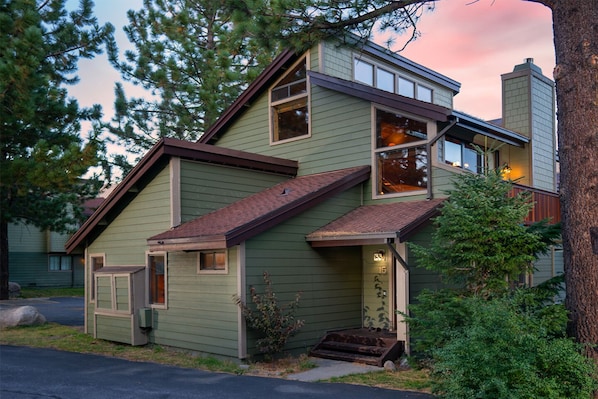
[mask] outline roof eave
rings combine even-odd
[[[279,208],[275,211],[268,214],[258,219],[230,231],[226,233],[227,241],[227,247],[237,245],[256,235],[261,233],[305,211],[337,194],[366,181],[370,178],[371,168],[367,166],[321,189],[287,205]]]
[[[374,87],[351,81],[327,75],[312,71],[308,71],[308,75],[311,83],[325,88],[366,100],[371,102],[401,110],[407,112],[434,120],[443,122],[448,120],[451,110],[447,108],[385,91]]]
[[[243,112],[248,108],[249,104],[267,88],[272,78],[281,73],[280,69],[286,65],[293,62],[300,56],[288,48],[273,60],[266,68],[248,87],[220,116],[216,121],[198,140],[199,143],[208,143],[214,138]]]

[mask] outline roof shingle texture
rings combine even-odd
[[[443,199],[434,199],[432,200],[409,201],[374,205],[370,205],[362,206],[333,221],[307,236],[308,239],[374,234],[395,234],[417,222],[421,222],[423,218],[428,218],[431,213],[445,200]]]
[[[186,238],[223,236],[237,229],[257,224],[269,220],[326,192],[329,187],[340,181],[353,179],[356,175],[361,176],[364,172],[369,171],[369,166],[360,166],[335,171],[302,176],[285,181],[263,191],[240,200],[232,204],[192,220],[163,233],[153,236],[148,240],[166,240]]]

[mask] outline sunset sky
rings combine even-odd
[[[555,62],[554,55],[551,13],[549,9],[537,3],[519,0],[438,0],[434,11],[425,13],[418,26],[422,36],[410,44],[400,54],[461,83],[461,91],[455,98],[455,109],[485,119],[500,118],[501,108],[501,74],[511,72],[514,66],[521,63],[527,58],[533,58],[545,75],[551,78]],[[103,106],[106,117],[112,116],[114,82],[121,80],[119,75],[111,66],[104,55],[91,60],[80,61],[79,75],[81,80],[78,85],[69,89],[70,93],[77,98],[83,107],[98,103]],[[97,0],[95,10],[99,23],[111,22],[116,28],[118,46],[122,49],[127,47],[128,42],[121,28],[127,23],[126,14],[127,9],[137,9],[142,6],[142,0]],[[402,43],[400,36],[396,41],[398,48]]]

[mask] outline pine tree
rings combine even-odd
[[[0,131],[0,299],[8,298],[8,224],[14,222],[28,223],[42,229],[64,232],[75,227],[81,215],[80,207],[84,198],[95,195],[99,187],[97,178],[85,179],[80,178],[99,161],[98,152],[103,146],[93,136],[86,140],[80,138],[81,120],[100,120],[101,108],[80,109],[76,100],[68,97],[65,85],[77,83],[76,72],[78,58],[91,58],[101,51],[102,42],[110,40],[114,28],[110,25],[99,27],[92,13],[93,2],[86,0],[81,1],[79,9],[69,14],[65,11],[64,0],[41,1],[29,0],[1,0],[0,5]]]
[[[120,61],[117,47],[112,47],[109,53],[112,64],[122,75],[124,79],[147,90],[149,95],[139,98],[128,98],[122,85],[118,83],[115,89],[115,116],[110,127],[116,142],[124,146],[129,153],[141,156],[162,137],[172,137],[189,140],[196,140],[214,123],[222,111],[232,103],[238,96],[270,62],[280,49],[273,40],[268,50],[263,49],[247,32],[234,29],[229,10],[225,7],[226,1],[189,1],[169,2],[161,0],[146,0],[143,9],[128,12],[129,25],[125,27],[125,31],[135,50],[125,51],[125,59]],[[121,158],[120,165],[127,167]]]
[[[455,188],[449,192],[450,196],[441,209],[441,214],[433,221],[437,227],[432,236],[430,248],[412,245],[419,265],[441,273],[449,282],[465,286],[468,291],[474,294],[486,294],[507,289],[509,280],[514,281],[523,273],[533,272],[532,265],[537,253],[545,251],[548,245],[539,233],[527,228],[523,223],[533,204],[526,195],[509,196],[512,186],[511,182],[503,180],[501,171],[490,171],[485,174],[463,174],[456,177],[454,182]]]

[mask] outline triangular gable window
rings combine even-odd
[[[276,143],[303,137],[309,136],[309,121],[307,79],[307,64],[305,56],[271,89],[270,96],[272,121],[271,126],[272,136],[271,134],[272,143]]]

